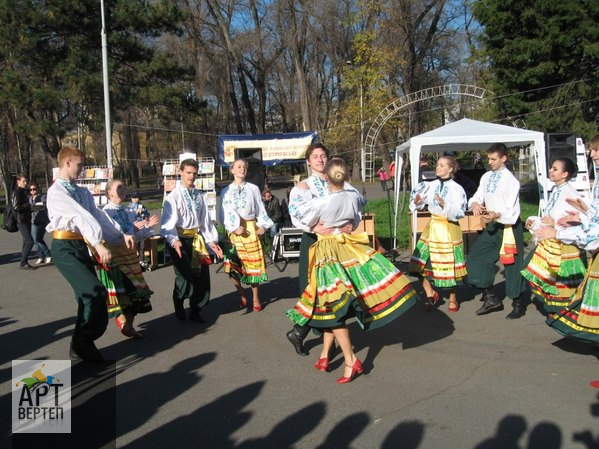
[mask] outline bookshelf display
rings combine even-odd
[[[198,158],[192,155],[197,161],[199,166],[197,177],[194,183],[197,189],[201,191],[206,202],[211,219],[216,222],[216,202],[215,179],[215,163],[214,158],[210,157]],[[180,185],[180,180],[179,165],[182,160],[189,158],[190,154],[181,154],[179,159],[168,159],[163,161],[162,173],[163,177],[164,193],[165,196]]]
[[[95,204],[99,206],[107,204],[108,201],[105,195],[105,190],[107,182],[113,177],[113,168],[106,166],[85,166],[76,181],[78,186],[88,189],[94,198]],[[53,168],[53,181],[59,176],[60,170],[59,168]]]

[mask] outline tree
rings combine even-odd
[[[502,116],[510,120],[522,119],[528,127],[549,132],[576,129],[587,133],[596,128],[599,117],[595,93],[599,87],[599,4],[593,1],[563,0],[558,2],[550,0],[479,0],[473,4],[473,13],[482,26],[480,57],[491,74],[490,87],[497,96],[497,105]]]

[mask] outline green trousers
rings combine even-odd
[[[108,320],[107,303],[107,291],[97,277],[95,269],[86,244],[81,240],[65,240],[53,239],[51,250],[54,264],[58,270],[71,286],[74,292],[78,306],[77,317],[75,326],[74,337],[81,336],[94,340],[102,336],[106,329]]]
[[[309,233],[303,232],[300,245],[299,268],[299,280],[299,292],[298,297],[303,293],[309,282],[309,249],[317,240],[316,234]]]
[[[182,303],[186,298],[190,299],[190,309],[198,311],[208,303],[210,298],[210,280],[209,265],[201,265],[199,272],[192,270],[193,238],[180,238],[182,245],[181,249],[182,257],[180,258],[176,252],[171,246],[167,244],[170,256],[173,263],[175,278],[173,293],[173,300]]]
[[[467,281],[470,285],[482,289],[491,288],[494,284],[496,269],[495,265],[499,259],[499,253],[503,239],[504,224],[491,221],[477,238],[472,248],[466,258],[467,276]],[[520,272],[523,268],[524,245],[523,240],[523,223],[519,220],[512,226],[517,248],[517,253],[514,264],[504,265],[504,274],[506,286],[506,296],[512,299],[516,299],[526,291],[526,283]]]

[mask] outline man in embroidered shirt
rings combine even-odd
[[[520,212],[519,195],[520,183],[506,167],[507,149],[503,143],[495,143],[488,149],[488,161],[491,171],[483,175],[476,193],[469,201],[469,205],[475,216],[480,216],[486,226],[475,242],[467,258],[468,283],[483,290],[483,305],[475,314],[480,315],[503,309],[502,299],[498,298],[493,289],[496,262],[500,260],[505,266],[506,295],[513,300],[513,311],[505,317],[511,319],[519,318],[525,314],[525,300],[522,296],[526,290],[526,284],[520,272],[523,267],[523,226],[520,220]]]
[[[97,207],[89,190],[77,186],[75,182],[83,166],[84,156],[80,150],[70,147],[64,147],[58,154],[57,158],[60,169],[59,177],[48,190],[47,199],[47,207],[50,222],[45,230],[53,233],[52,252],[54,264],[73,289],[78,303],[77,319],[71,343],[70,357],[75,360],[80,359],[88,361],[102,361],[102,356],[93,342],[103,334],[107,326],[107,293],[105,288],[97,278],[93,262],[88,251],[88,246],[101,264],[108,264],[112,258],[110,252],[103,244],[103,237],[111,232],[118,232],[110,219]],[[125,236],[125,243],[131,247],[135,244],[132,236]]]
[[[218,233],[209,215],[207,207],[201,193],[194,185],[199,165],[195,159],[185,159],[180,166],[181,185],[168,194],[164,202],[161,220],[161,233],[165,238],[175,272],[175,282],[173,292],[173,301],[176,318],[182,321],[186,319],[183,303],[185,299],[189,297],[189,319],[200,323],[205,321],[200,314],[200,309],[208,303],[210,295],[210,278],[208,265],[211,261],[206,251],[205,246],[209,247],[218,258],[223,258],[223,253],[218,244]]]

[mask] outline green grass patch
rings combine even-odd
[[[393,241],[393,212],[390,213],[388,199],[381,199],[369,200],[364,212],[375,213],[375,231],[384,248],[391,248]],[[399,211],[397,229],[397,248],[404,249],[409,247],[410,225],[408,220],[409,216],[409,194],[404,192],[400,195],[399,206]],[[523,222],[530,216],[538,215],[538,193],[531,191],[522,194],[520,199],[521,213],[521,218]],[[526,232],[524,234],[525,243],[530,241],[531,237],[530,233]]]

